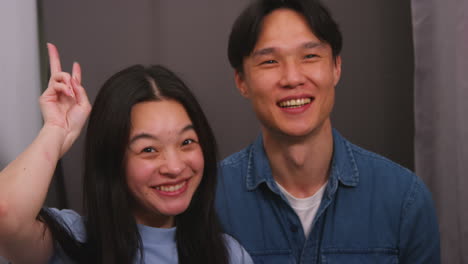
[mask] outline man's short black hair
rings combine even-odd
[[[274,10],[285,8],[293,10],[304,16],[312,32],[322,41],[327,43],[331,46],[332,52],[334,58],[340,54],[342,46],[342,36],[338,26],[331,16],[330,11],[318,0],[258,0],[251,3],[240,15],[236,20],[232,28],[229,39],[228,48],[228,56],[231,66],[237,71],[243,73],[243,62],[244,58],[250,55],[254,48],[262,28],[262,22],[264,18]]]

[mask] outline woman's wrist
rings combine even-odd
[[[41,143],[45,143],[40,145],[45,146],[48,151],[49,155],[53,153],[49,152],[52,150],[57,156],[57,160],[60,158],[61,150],[65,142],[66,137],[68,132],[62,127],[57,125],[51,124],[45,124],[40,131],[37,140]]]

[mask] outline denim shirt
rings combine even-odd
[[[255,263],[275,264],[298,263],[362,263],[440,263],[439,232],[434,208],[430,193],[421,180],[410,171],[394,163],[383,157],[360,148],[350,143],[334,129],[333,134],[333,156],[328,183],[309,235],[305,236],[300,220],[279,189],[272,176],[270,165],[263,146],[263,140],[260,135],[255,142],[243,150],[230,156],[221,162],[216,202],[217,210],[225,232],[238,240],[251,255]]]

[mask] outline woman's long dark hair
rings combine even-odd
[[[126,183],[124,158],[128,143],[131,123],[131,109],[135,104],[147,101],[174,100],[183,105],[192,122],[199,139],[205,162],[203,177],[187,210],[175,217],[176,235],[179,263],[228,263],[228,252],[214,208],[217,166],[217,149],[214,135],[202,110],[194,96],[182,81],[172,72],[161,66],[144,67],[140,65],[136,65],[119,72],[110,78],[99,91],[92,110],[86,134],[84,184],[84,203],[86,219],[85,223],[87,238],[85,243],[77,242],[65,226],[55,218],[46,208],[42,209],[38,217],[47,224],[55,241],[71,259],[79,263],[134,263],[138,253],[143,260],[143,247],[135,219],[132,213],[132,198]]]

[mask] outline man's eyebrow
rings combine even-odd
[[[316,48],[318,47],[322,47],[324,43],[320,42],[310,41],[312,42],[307,42],[303,44],[303,48],[310,49]]]
[[[262,56],[263,55],[267,55],[273,53],[275,49],[270,47],[271,48],[262,48],[264,49],[257,50],[252,53],[252,57]]]
[[[273,53],[275,52],[275,48],[271,47],[267,48],[265,48],[258,50],[254,51],[251,56],[254,57],[272,54]],[[307,42],[302,45],[302,48],[309,49],[311,49],[319,47],[323,47],[323,43],[322,42],[310,41],[311,42]]]
[[[157,140],[158,138],[158,137],[148,133],[143,133],[145,132],[137,134],[130,139],[129,145],[140,139],[146,139]],[[179,134],[181,134],[185,132],[190,130],[194,130],[194,128],[193,124],[189,124],[180,130]]]

